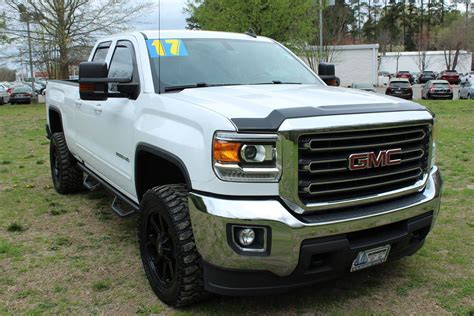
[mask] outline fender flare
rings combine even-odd
[[[135,180],[135,187],[138,193],[139,184],[137,180],[137,176],[138,166],[137,162],[138,154],[143,151],[157,156],[170,162],[178,167],[184,176],[187,185],[189,189],[192,189],[192,183],[186,166],[182,160],[177,156],[165,150],[147,143],[140,142],[137,146],[135,152],[135,164],[134,168]]]

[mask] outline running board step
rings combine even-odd
[[[111,207],[115,214],[119,216],[120,217],[127,217],[137,212],[137,209],[131,206],[116,196],[115,196],[113,201]]]
[[[84,187],[90,191],[93,191],[100,187],[100,182],[98,181],[93,177],[88,174],[86,174],[86,176],[83,182]]]
[[[131,215],[139,211],[139,206],[138,204],[116,189],[107,182],[97,175],[83,164],[82,163],[78,163],[79,168],[86,173],[87,176],[85,182],[84,180],[84,185],[89,188],[90,187],[95,188],[95,182],[97,182],[99,186],[101,186],[112,193],[114,197],[112,204],[112,209],[114,213],[120,217],[126,217]]]

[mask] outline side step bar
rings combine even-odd
[[[79,168],[86,173],[86,177],[84,181],[84,186],[90,190],[95,190],[100,184],[114,195],[114,199],[111,206],[114,213],[120,217],[127,217],[139,211],[139,205],[123,194],[97,175],[83,164],[78,162]]]
[[[93,191],[97,189],[101,185],[100,182],[99,182],[89,174],[86,174],[86,176],[84,179],[83,185],[90,191]]]

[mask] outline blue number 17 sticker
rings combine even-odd
[[[189,56],[185,46],[184,42],[180,39],[164,39],[160,40],[156,39],[148,39],[146,41],[150,57],[153,58],[165,57],[180,56]]]

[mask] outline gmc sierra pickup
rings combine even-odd
[[[191,304],[211,293],[230,295],[268,294],[313,283],[413,254],[422,246],[438,215],[442,183],[435,161],[435,118],[426,108],[416,103],[377,94],[328,86],[292,52],[273,40],[248,34],[195,31],[145,31],[111,36],[98,41],[86,62],[79,64],[79,81],[49,81],[46,100],[52,180],[58,193],[67,194],[101,186],[110,190],[115,197],[111,207],[120,217],[138,213],[138,241],[144,268],[152,289],[163,302],[173,306]]]

